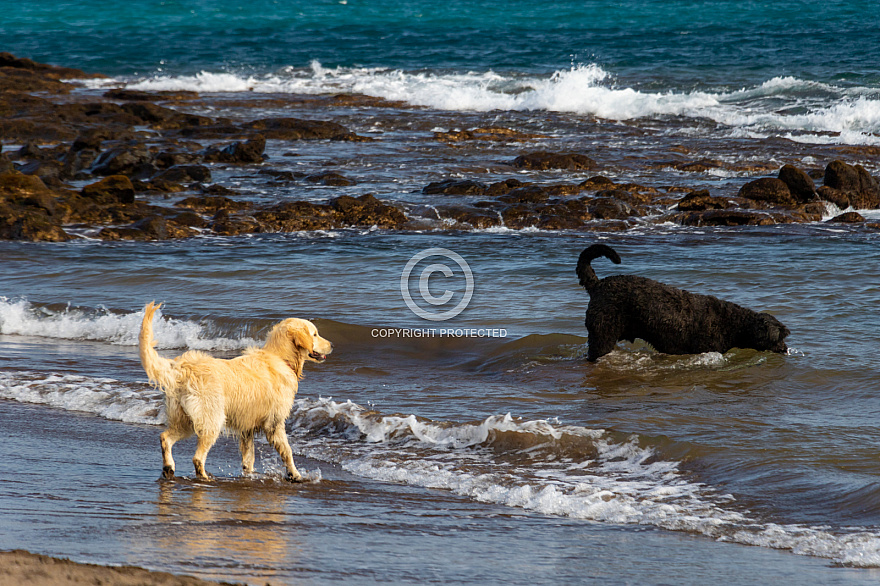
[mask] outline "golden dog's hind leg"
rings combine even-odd
[[[218,438],[220,434],[220,430],[209,429],[211,430],[202,430],[202,432],[197,434],[198,438],[197,447],[193,459],[193,463],[197,477],[202,480],[213,480],[212,476],[206,473],[204,466],[207,454]]]
[[[160,444],[162,452],[163,462],[163,471],[162,475],[164,479],[170,480],[174,478],[175,467],[175,463],[172,456],[172,447],[178,440],[182,439],[189,434],[183,433],[178,430],[171,429],[167,429],[160,434]]]
[[[241,432],[239,436],[239,445],[242,458],[242,470],[245,475],[251,474],[253,471],[255,458],[254,453],[254,431],[252,430],[245,432]]]
[[[303,478],[294,464],[292,456],[292,452],[285,431],[284,422],[282,421],[273,428],[268,426],[265,430],[267,439],[273,446],[279,454],[285,464],[288,471],[286,479],[292,482],[302,482]]]

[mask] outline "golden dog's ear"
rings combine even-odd
[[[303,327],[294,327],[290,332],[292,341],[295,346],[308,352],[312,352],[314,349],[314,343],[313,338],[307,328]]]

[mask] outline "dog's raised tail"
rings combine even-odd
[[[175,388],[176,375],[171,361],[159,355],[155,349],[156,342],[153,337],[153,320],[156,312],[160,309],[161,305],[151,301],[144,307],[144,315],[139,336],[139,350],[141,362],[150,382],[165,392],[168,392]]]
[[[618,254],[609,246],[602,244],[595,244],[588,247],[582,251],[579,257],[576,270],[580,283],[588,292],[598,284],[599,280],[591,266],[591,262],[595,259],[604,256],[616,264],[620,264],[621,260]]]

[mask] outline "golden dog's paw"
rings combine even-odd
[[[294,483],[303,483],[307,481],[302,475],[298,473],[295,475],[291,473],[288,473],[285,479],[289,482]]]
[[[175,471],[173,467],[169,466],[163,466],[162,477],[166,480],[173,480]]]

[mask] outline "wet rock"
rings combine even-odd
[[[356,185],[355,181],[345,177],[339,173],[331,172],[327,172],[305,176],[304,180],[308,182],[328,186],[349,186]]]
[[[154,157],[153,164],[159,169],[165,169],[176,166],[192,165],[197,163],[201,158],[198,154],[186,152],[168,151],[162,151]]]
[[[64,242],[72,239],[59,225],[49,219],[43,210],[16,210],[7,204],[0,203],[0,239],[9,240],[18,240],[52,242]]]
[[[582,189],[593,190],[599,190],[612,189],[616,186],[615,182],[608,178],[603,176],[594,176],[580,183],[579,185]]]
[[[852,211],[840,214],[828,220],[828,222],[835,223],[860,223],[865,222],[865,218],[857,212]]]
[[[191,211],[185,211],[172,217],[173,221],[177,224],[184,226],[198,228],[202,228],[206,226],[208,222],[200,215]]]
[[[141,123],[160,130],[171,130],[189,127],[205,127],[214,125],[216,121],[207,117],[182,112],[150,103],[136,102],[138,103],[127,103],[121,106],[121,110],[138,118]]]
[[[264,158],[263,154],[266,144],[266,140],[265,136],[259,134],[246,141],[242,142],[236,142],[223,146],[211,146],[203,152],[205,162],[218,162],[232,164],[258,164],[263,162]]]
[[[373,139],[357,135],[338,123],[328,121],[306,120],[291,118],[268,118],[253,121],[242,126],[249,129],[256,130],[269,139],[288,140],[326,140],[363,142],[372,141]]]
[[[761,178],[745,184],[739,191],[739,196],[751,200],[765,202],[775,205],[790,206],[796,205],[798,201],[783,181],[777,178]]]
[[[506,194],[499,197],[498,200],[505,203],[538,203],[548,201],[549,195],[545,189],[537,185],[529,184],[512,190]]]
[[[438,206],[437,211],[443,220],[453,220],[458,223],[468,225],[474,229],[482,229],[499,226],[501,223],[501,215],[490,211],[459,206]]]
[[[0,52],[0,67],[13,69],[28,70],[40,73],[46,77],[52,79],[88,79],[105,78],[106,76],[99,74],[91,74],[78,69],[57,66],[36,62],[30,59],[26,58],[17,57],[10,53],[6,52]]]
[[[61,178],[64,173],[64,168],[62,164],[58,162],[50,160],[37,160],[22,164],[17,166],[17,170],[24,174],[40,177],[47,186],[58,187],[62,186]]]
[[[344,225],[375,226],[381,228],[394,228],[398,227],[406,222],[406,217],[404,213],[395,207],[382,202],[369,193],[357,198],[349,196],[341,196],[333,200],[328,204],[339,214],[339,219]]]
[[[434,132],[435,139],[444,142],[480,141],[503,142],[519,142],[541,138],[547,138],[543,135],[525,133],[510,129],[498,127],[486,127],[484,128],[477,128],[470,130],[453,130],[445,132]]]
[[[182,90],[180,91],[168,91],[150,92],[120,88],[116,88],[106,92],[102,95],[108,99],[124,101],[169,101],[197,99],[200,95],[196,92]]]
[[[682,215],[677,219],[682,225],[689,226],[719,226],[772,225],[776,223],[773,217],[764,213],[741,210],[708,210],[700,212],[690,212]]]
[[[258,175],[264,175],[272,177],[275,181],[293,181],[304,178],[308,176],[306,173],[298,172],[282,171],[274,169],[263,169],[258,172]]]
[[[785,183],[796,200],[801,203],[808,202],[816,197],[815,185],[812,179],[806,172],[791,165],[785,165],[780,169],[778,178]]]
[[[688,194],[681,199],[675,208],[681,211],[701,211],[713,209],[726,209],[732,207],[733,204],[727,199],[722,197],[712,196],[708,190],[700,190]]]
[[[823,185],[817,189],[817,194],[820,199],[834,204],[841,209],[845,209],[850,207],[850,203],[849,196],[842,191]]]
[[[569,170],[585,170],[594,168],[598,165],[594,161],[585,155],[574,153],[568,153],[564,154],[545,152],[533,152],[518,157],[511,163],[513,167],[536,170],[562,169]]]
[[[223,196],[193,196],[176,203],[175,206],[203,213],[215,213],[220,210],[236,211],[248,209],[251,207],[249,203],[235,201]]]
[[[151,178],[151,182],[156,182],[158,181],[176,183],[197,182],[199,183],[211,181],[211,173],[209,169],[202,165],[175,165],[160,172]]]
[[[488,189],[486,184],[477,181],[449,179],[444,181],[436,182],[432,182],[422,189],[422,193],[432,195],[457,195],[480,196],[485,195]]]
[[[627,219],[636,213],[629,204],[613,197],[598,197],[590,200],[588,209],[591,215],[596,219],[611,220],[616,220]]]
[[[100,154],[91,169],[92,173],[99,176],[120,175],[134,176],[138,175],[150,177],[156,170],[151,164],[152,157],[145,147],[141,145],[134,145],[114,148]]]
[[[870,175],[861,165],[852,166],[836,159],[826,167],[823,185],[846,193],[850,204],[854,207],[860,209],[875,209],[880,207],[880,186],[875,178]]]
[[[516,178],[512,178],[491,184],[487,187],[484,195],[489,196],[499,196],[508,193],[514,189],[521,187],[526,184]]]
[[[15,170],[13,163],[5,153],[0,153],[0,174],[11,172]]]
[[[123,175],[113,175],[105,178],[95,183],[83,187],[81,191],[81,196],[103,204],[117,203],[126,204],[134,203],[135,199],[135,190],[133,185],[129,178]]]
[[[16,172],[8,172],[0,174],[0,198],[16,197],[24,195],[28,195],[42,193],[52,193],[42,180],[38,177],[31,175],[26,175]]]

